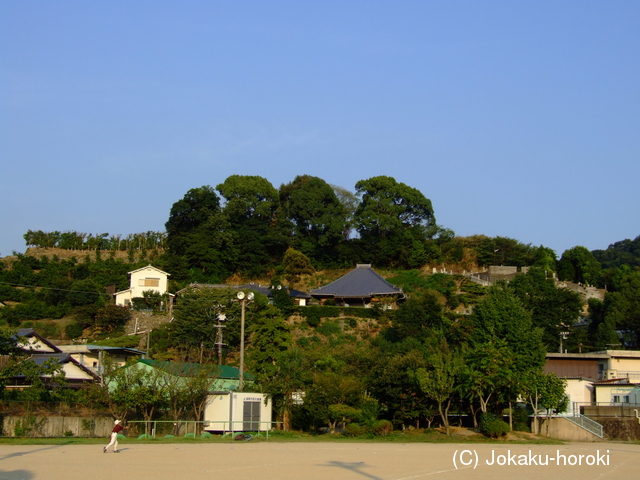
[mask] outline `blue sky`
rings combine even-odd
[[[163,229],[172,205],[191,188],[222,183],[231,174],[260,175],[277,187],[306,173],[353,191],[356,181],[385,174],[416,188],[433,201],[437,222],[461,235],[498,235],[552,248],[559,254],[578,244],[594,250],[640,234],[640,28],[640,2],[634,1],[250,1],[3,1],[0,6],[0,257],[26,249],[22,235],[28,230],[123,234]]]

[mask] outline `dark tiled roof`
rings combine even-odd
[[[312,296],[321,296],[345,298],[359,298],[386,295],[402,295],[402,289],[391,284],[385,280],[377,273],[373,270],[369,264],[359,264],[355,269],[331,283],[320,288],[314,289],[310,292]]]
[[[47,353],[45,354],[33,354],[30,358],[35,364],[39,366],[43,366],[47,362],[52,360],[56,363],[62,365],[67,363],[71,363],[73,364],[95,379],[97,380],[99,377],[94,373],[90,370],[82,365],[78,362],[68,353]]]
[[[72,360],[71,356],[67,353],[53,353],[49,354],[35,354],[31,356],[31,360],[39,366],[43,366],[46,361],[53,360],[57,363],[61,364],[66,363]]]
[[[58,347],[36,332],[34,328],[22,328],[17,330],[16,335],[12,337],[15,341],[19,337],[29,338],[33,337],[37,339],[56,353],[60,353],[61,351]],[[28,352],[37,352],[32,345],[19,345],[20,348]]]

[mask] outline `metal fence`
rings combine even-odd
[[[603,426],[599,423],[585,416],[578,413],[577,415],[564,415],[563,417],[575,424],[579,426],[600,438],[604,438],[604,431]]]
[[[215,424],[220,424],[221,428],[212,428],[207,430],[221,431],[223,435],[231,435],[233,438],[234,433],[247,432],[242,428],[246,422],[242,420],[234,421],[187,421],[153,420],[149,421],[139,420],[126,422],[129,428],[129,434],[144,436],[147,435],[152,438],[172,436],[181,436],[194,438],[203,435],[207,428]],[[265,434],[267,441],[269,436],[269,430],[275,425],[282,423],[270,421],[263,422],[251,421],[251,424],[260,425],[254,432],[258,435]],[[260,428],[261,425],[266,425],[267,428]]]

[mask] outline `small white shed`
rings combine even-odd
[[[254,432],[271,430],[272,414],[272,406],[271,401],[266,394],[246,392],[214,392],[208,396],[207,402],[204,413],[204,430],[212,432]]]

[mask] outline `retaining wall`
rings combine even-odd
[[[23,416],[5,416],[0,418],[3,436],[13,437],[17,436],[38,437],[61,437],[65,436],[88,437],[101,437],[108,438],[113,428],[113,419],[109,416],[67,417],[69,416],[36,416],[27,415]]]

